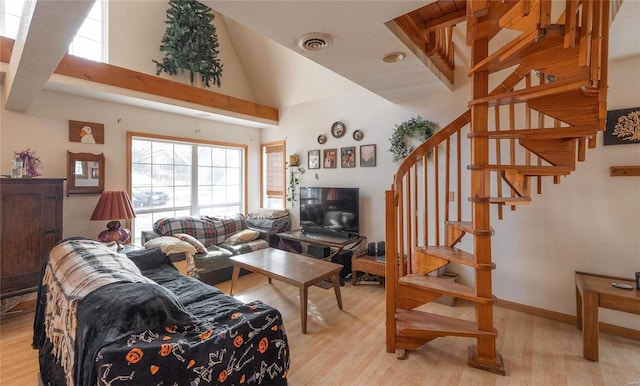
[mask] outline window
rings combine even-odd
[[[84,22],[78,31],[68,50],[69,54],[100,62],[107,62],[107,43],[106,45],[107,30],[106,15],[107,5],[107,1],[97,0]]]
[[[106,42],[107,32],[107,1],[101,0],[97,0],[92,9],[79,30],[69,48],[69,54],[82,57],[96,61],[107,62],[107,46]],[[0,13],[3,23],[0,23],[0,35],[15,39],[18,31],[25,0],[12,0],[10,1],[0,1]]]
[[[261,206],[273,209],[285,209],[285,170],[284,166],[285,148],[285,141],[275,142],[276,143],[264,144],[261,146],[262,160],[262,183]]]
[[[186,139],[167,138],[128,133],[131,146],[130,163],[131,198],[137,217],[133,220],[132,229],[136,243],[140,243],[140,230],[151,230],[154,222],[160,218],[177,216],[198,215],[221,215],[227,213],[244,213],[246,209],[245,178],[246,146],[242,145],[219,144],[207,142],[196,142]]]

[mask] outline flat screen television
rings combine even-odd
[[[299,196],[300,200],[300,220],[301,230],[303,233],[332,235],[340,237],[350,238],[359,236],[359,188],[308,187],[301,187]]]

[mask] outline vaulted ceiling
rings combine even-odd
[[[412,51],[401,40],[393,29],[390,21],[409,12],[426,9],[418,15],[426,21],[457,13],[466,4],[466,0],[378,1],[326,1],[200,0],[225,16],[233,40],[243,48],[239,54],[248,74],[255,73],[256,81],[264,82],[263,66],[270,66],[252,52],[262,52],[261,41],[255,36],[266,37],[279,45],[278,49],[301,55],[329,70],[393,102],[446,92],[458,86],[458,81],[451,85],[444,82]],[[611,26],[609,58],[613,60],[640,54],[640,1],[624,0]],[[314,31],[331,35],[333,41],[327,49],[317,52],[302,50],[297,44],[297,38]],[[469,49],[464,42],[466,22],[461,22],[454,28],[455,54],[456,66],[466,70],[469,66]],[[390,52],[402,52],[406,54],[405,60],[395,63],[386,63],[381,59]],[[312,99],[311,95],[301,93],[298,97],[279,101],[279,106],[290,105]],[[323,79],[299,79],[308,85],[307,89],[324,91],[316,85]]]
[[[393,19],[419,9],[423,23],[444,18],[451,18],[460,13],[466,2],[462,0],[440,0],[436,5],[430,0],[390,1],[274,1],[200,0],[222,15],[249,82],[254,87],[258,103],[280,108],[329,96],[357,84],[390,101],[395,102],[446,92],[458,86],[443,79],[403,42],[402,35],[391,23]],[[6,108],[26,109],[31,100],[48,81],[63,56],[70,41],[90,8],[92,1],[56,1],[30,0],[29,4],[31,25],[21,38],[17,38],[13,56],[6,72],[5,86],[10,90]],[[610,29],[610,59],[617,59],[640,54],[640,1],[625,0]],[[464,46],[465,22],[459,22],[454,33],[456,67],[468,69],[468,47]],[[303,50],[296,41],[306,33],[327,33],[329,44],[324,51]],[[385,54],[401,52],[406,56],[400,62],[390,63],[382,61]],[[101,98],[109,99],[109,91],[103,92]]]

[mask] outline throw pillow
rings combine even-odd
[[[258,231],[250,230],[251,229],[246,229],[241,231],[234,234],[225,240],[224,244],[235,245],[245,243],[254,240],[258,238],[260,234]]]
[[[184,233],[177,233],[172,235],[177,238],[190,244],[196,249],[197,253],[204,254],[208,252],[206,248],[199,240],[192,236],[188,234]]]
[[[127,257],[134,262],[134,263],[141,271],[158,267],[165,264],[169,264],[170,261],[167,255],[162,252],[159,248],[154,248],[150,249],[136,250],[126,253]]]
[[[148,241],[144,244],[145,249],[160,248],[162,252],[168,255],[172,254],[183,253],[188,255],[192,255],[197,252],[195,248],[190,244],[175,237],[169,236],[162,236],[155,238]]]

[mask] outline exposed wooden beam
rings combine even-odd
[[[192,103],[237,114],[244,115],[276,123],[279,119],[279,109],[199,88],[195,88],[185,84],[107,64],[93,61],[65,54],[54,73],[101,84],[173,99],[180,101]],[[11,57],[13,43],[11,39],[0,37],[0,61],[8,62]]]

